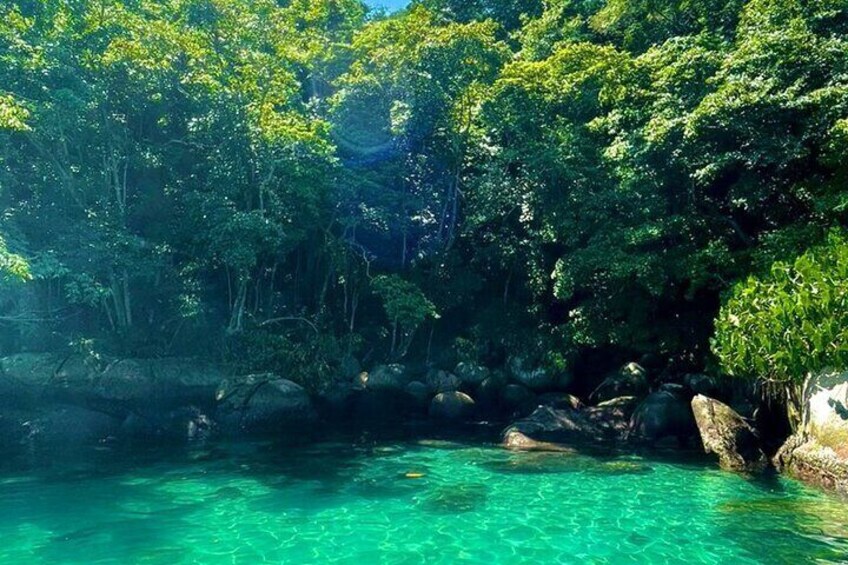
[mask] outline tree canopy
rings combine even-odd
[[[838,0],[667,1],[613,0],[417,1],[393,15],[371,12],[358,0],[11,0],[0,6],[0,299],[2,350],[60,347],[84,336],[106,349],[150,355],[193,353],[220,355],[255,371],[284,366],[302,381],[335,374],[345,357],[414,359],[426,364],[457,343],[527,352],[567,365],[588,351],[655,355],[703,367],[723,296],[738,281],[783,269],[846,222],[848,121],[848,4]],[[728,360],[726,341],[719,336],[718,356]],[[746,358],[758,373],[772,369]]]

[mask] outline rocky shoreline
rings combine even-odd
[[[570,393],[572,381],[514,358],[497,370],[470,363],[460,363],[452,370],[436,369],[414,372],[401,365],[380,365],[367,372],[358,371],[320,392],[311,392],[279,375],[237,375],[220,366],[189,358],[143,359],[103,359],[78,355],[22,354],[0,359],[0,450],[4,452],[72,449],[84,445],[106,445],[133,442],[187,443],[208,441],[218,437],[270,437],[306,441],[328,426],[382,426],[409,421],[426,421],[444,428],[470,422],[503,423],[502,446],[515,450],[570,451],[573,447],[631,449],[659,446],[704,450],[713,455],[724,470],[756,474],[771,469],[848,495],[848,374],[831,372],[809,377],[802,393],[803,423],[770,460],[756,425],[757,413],[748,400],[735,398],[704,374],[686,374],[657,383],[639,363],[630,363],[602,379],[584,401]]]

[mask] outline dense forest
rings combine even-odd
[[[642,358],[681,370],[714,369],[780,383],[846,358],[848,243],[840,231],[848,218],[848,3],[843,0],[418,0],[396,14],[371,11],[358,0],[9,0],[0,11],[0,352],[73,350],[136,357],[199,355],[230,363],[245,371],[273,371],[314,388],[341,376],[353,359],[365,366],[388,361],[436,365],[468,359],[492,365],[518,353],[565,375],[590,365]]]

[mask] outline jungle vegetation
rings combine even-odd
[[[7,0],[0,13],[0,352],[89,347],[124,355],[209,355],[254,371],[271,370],[312,385],[334,379],[347,359],[436,363],[445,356],[487,360],[518,351],[566,372],[600,351],[605,357],[652,355],[679,367],[717,366],[730,374],[788,380],[821,363],[845,359],[846,211],[848,201],[848,4],[845,0],[417,0],[398,14],[373,13],[357,0]]]

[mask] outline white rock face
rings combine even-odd
[[[800,479],[815,483],[848,494],[848,371],[824,371],[809,375],[804,385],[802,401],[802,424],[796,434],[789,438],[773,459],[777,468]]]
[[[816,439],[820,445],[831,448],[844,457],[848,457],[848,372],[829,371],[809,376],[805,384],[804,393],[803,431],[807,437]]]

